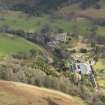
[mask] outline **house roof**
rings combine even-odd
[[[76,71],[81,71],[82,74],[87,74],[91,73],[92,69],[91,70],[91,65],[86,63],[76,63]]]

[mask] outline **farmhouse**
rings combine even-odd
[[[91,74],[92,70],[91,71],[91,66],[89,64],[83,63],[76,63],[75,65],[76,69],[76,73],[77,72],[81,71],[82,74],[88,74],[86,75]]]
[[[53,36],[55,41],[65,42],[67,39],[67,33],[66,32],[64,33],[58,33],[55,35],[51,35]]]
[[[54,48],[60,43],[57,41],[51,41],[53,42],[49,42],[46,44],[50,47]]]

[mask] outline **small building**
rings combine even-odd
[[[62,42],[65,42],[67,39],[67,33],[58,33],[54,35],[53,36],[54,40]]]
[[[94,88],[97,88],[97,85],[94,73],[93,69],[91,65],[87,63],[75,63],[72,68],[75,73],[81,75],[82,78],[82,75],[87,75],[88,76],[91,83]]]
[[[87,75],[92,73],[92,69],[90,64],[82,63],[76,63],[75,66],[75,70],[76,72],[80,72],[81,70],[81,73],[85,75],[86,74]]]
[[[82,73],[80,74],[87,75],[91,74],[93,70],[92,69],[90,64],[84,63],[75,63],[75,66],[74,64],[73,69],[74,71],[79,73],[80,72]]]
[[[52,48],[54,48],[60,43],[57,41],[50,41],[52,42],[48,42],[47,45]]]

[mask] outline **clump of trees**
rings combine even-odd
[[[80,7],[83,9],[85,9],[91,6],[96,5],[96,3],[99,1],[97,0],[81,0]]]
[[[87,53],[88,52],[87,49],[81,48],[80,51],[82,53]]]
[[[34,50],[36,49],[30,49],[29,51],[25,52],[21,52],[14,54],[12,54],[12,57],[16,59],[21,59],[19,60],[24,59],[33,59],[31,58],[35,59],[38,55],[44,55],[39,51]]]
[[[44,87],[56,89],[62,91],[66,93],[71,93],[72,95],[76,95],[75,91],[72,91],[72,88],[76,87],[72,84],[71,83],[69,79],[70,78],[67,78],[62,75],[54,75],[56,74],[56,71],[53,70],[52,72],[49,67],[49,69],[44,68],[45,70],[48,70],[46,71],[42,70],[43,68],[44,67],[37,68],[39,67],[32,67],[28,65],[27,65],[22,62],[21,63],[17,61],[14,62],[14,61],[10,62],[6,62],[2,64],[0,64],[0,79],[12,81],[24,82],[25,83],[41,86],[45,86]],[[39,66],[41,66],[41,64],[37,65]],[[37,63],[35,64],[36,66],[37,64]],[[78,91],[78,90],[79,89],[75,90]],[[53,73],[55,72],[55,74]]]

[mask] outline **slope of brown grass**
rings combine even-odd
[[[76,97],[72,97],[68,95],[66,95],[62,93],[52,90],[44,89],[45,88],[40,88],[33,86],[28,85],[20,83],[8,82],[4,81],[0,81],[0,105],[86,105],[82,100]]]

